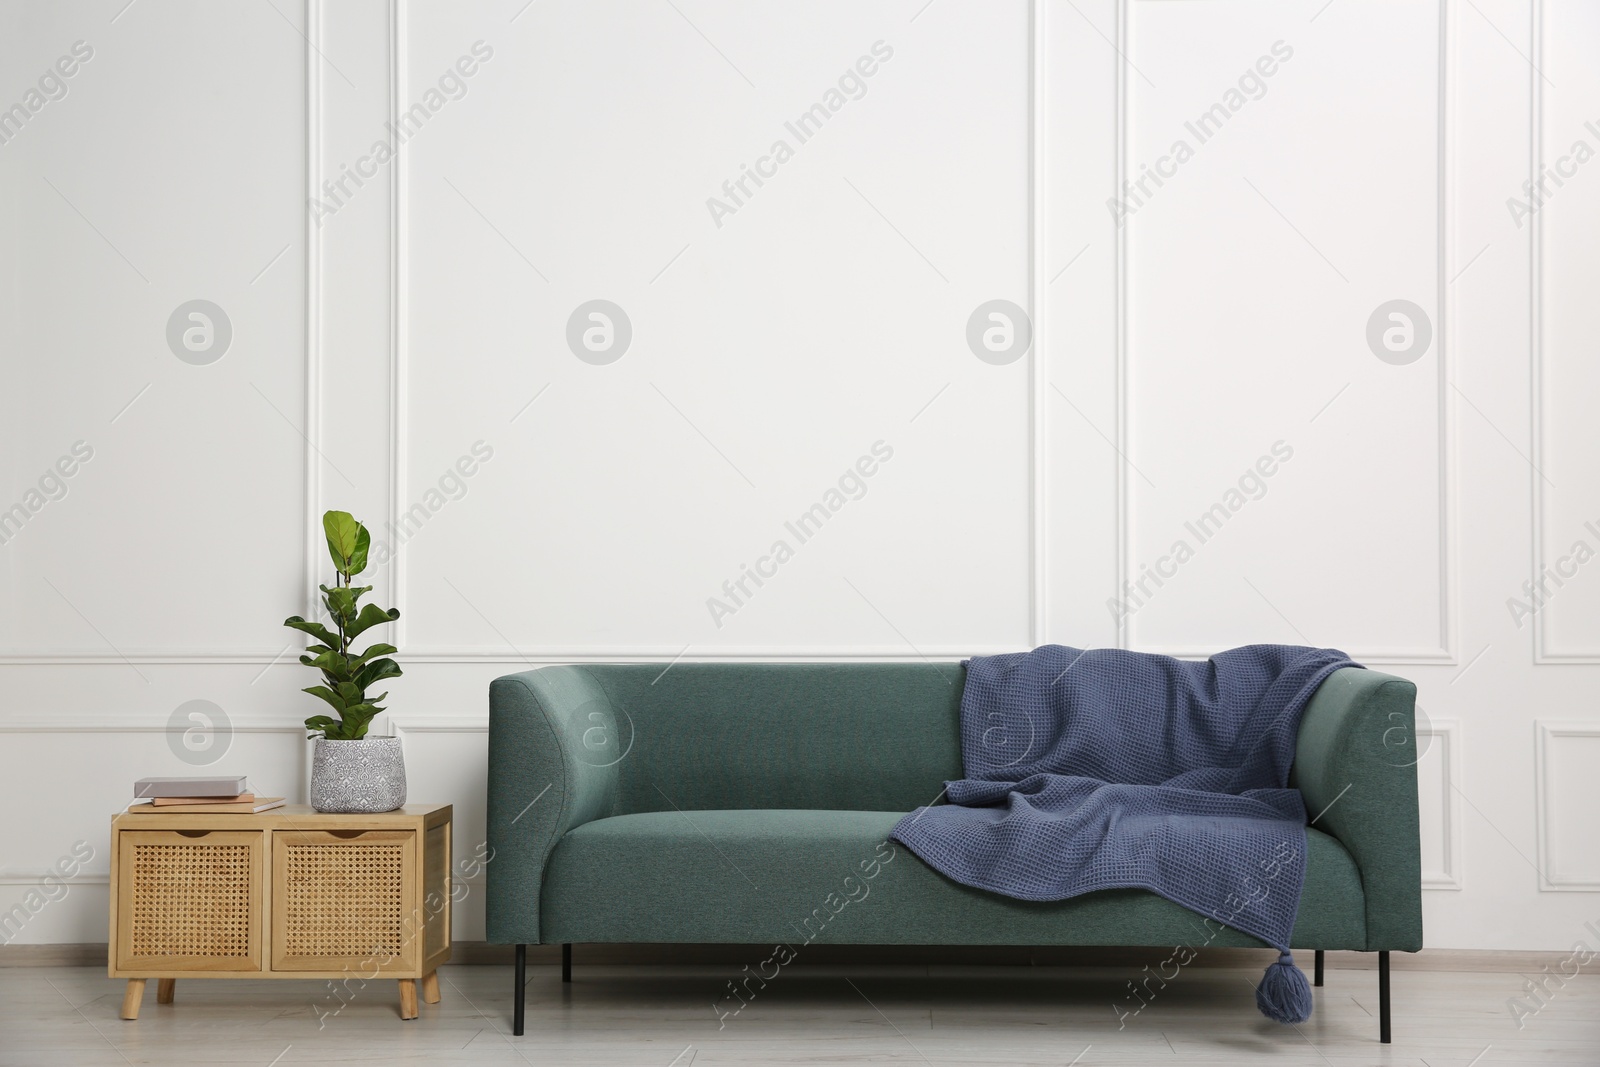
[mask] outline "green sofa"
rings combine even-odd
[[[956,663],[551,666],[499,678],[491,684],[488,783],[487,939],[516,946],[514,1033],[523,1033],[526,944],[563,944],[564,980],[569,980],[572,943],[741,943],[804,950],[804,944],[1095,946],[1262,945],[1144,890],[1104,891],[1056,902],[1024,902],[954,883],[887,837],[902,814],[939,799],[943,782],[963,776],[957,718],[965,673]],[[1378,951],[1381,1041],[1389,1040],[1388,951],[1416,951],[1422,944],[1413,684],[1381,673],[1347,667],[1327,678],[1304,711],[1291,783],[1301,788],[1310,817],[1308,866],[1292,946],[1316,950],[1316,983],[1321,985],[1323,949]]]

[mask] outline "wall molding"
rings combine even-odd
[[[1460,527],[1459,510],[1459,447],[1458,406],[1450,384],[1458,359],[1455,338],[1456,303],[1451,296],[1450,280],[1456,255],[1454,235],[1457,198],[1455,184],[1453,125],[1455,113],[1451,106],[1456,41],[1454,23],[1449,16],[1450,0],[1438,0],[1436,207],[1437,274],[1435,315],[1437,348],[1439,493],[1439,598],[1440,648],[1422,657],[1386,661],[1460,665],[1459,618],[1461,599],[1459,564]]]
[[[1048,489],[1047,335],[1044,328],[1047,308],[1044,251],[1048,245],[1043,190],[1049,188],[1044,156],[1048,143],[1045,80],[1047,68],[1047,7],[1042,0],[1032,0],[1029,6],[1029,124],[1028,197],[1029,243],[1028,286],[1033,345],[1029,353],[1030,551],[1030,645],[1037,647],[1048,639]]]
[[[1556,720],[1535,719],[1535,779],[1537,828],[1536,832],[1539,886],[1540,892],[1600,892],[1600,874],[1588,879],[1558,879],[1552,876],[1551,869],[1555,858],[1550,837],[1552,815],[1555,809],[1551,794],[1550,763],[1552,742],[1560,738],[1573,737],[1600,738],[1600,721]],[[1592,816],[1599,823],[1600,816]]]
[[[949,646],[861,645],[837,646],[800,643],[739,649],[707,649],[686,657],[683,645],[612,645],[594,643],[578,646],[533,645],[508,651],[492,646],[408,646],[406,639],[409,553],[400,551],[390,563],[390,603],[401,611],[393,640],[405,662],[433,664],[485,664],[529,667],[567,663],[663,662],[895,662],[948,661],[1020,651],[1015,646]],[[1044,32],[1045,0],[1029,0],[1027,47],[1030,67],[1028,81],[1028,310],[1033,330],[1029,376],[1029,618],[1024,627],[1034,647],[1048,639],[1047,532],[1046,528],[1048,412],[1045,344],[1042,323],[1047,282],[1043,254],[1047,243],[1041,218],[1044,182],[1046,40]],[[389,446],[391,529],[399,530],[408,489],[409,361],[409,154],[403,145],[397,151],[390,182],[390,424]],[[389,116],[398,128],[408,69],[408,0],[388,0],[390,61]],[[317,547],[308,549],[308,573],[314,573]],[[324,0],[307,0],[318,7]]]
[[[580,646],[547,646],[525,653],[485,647],[458,647],[450,646],[403,648],[399,655],[405,664],[501,664],[535,666],[574,663],[721,662],[833,662],[846,661],[903,662],[958,661],[974,656],[1004,654],[1020,650],[1010,645],[946,646],[921,646],[919,650],[908,652],[905,646],[859,645],[848,647],[794,645],[725,649],[708,648],[687,653],[681,645],[613,646],[592,644]],[[55,654],[48,656],[0,656],[0,666],[125,666],[130,662],[141,665],[207,666],[297,664],[299,643],[271,655],[249,651],[204,653],[189,652],[134,654],[124,658],[112,655]],[[1205,658],[1211,652],[1199,652],[1190,658]]]
[[[1128,271],[1127,226],[1117,225],[1114,238],[1114,363],[1115,369],[1114,432],[1119,461],[1116,465],[1115,516],[1115,583],[1112,593],[1112,603],[1123,595],[1130,568],[1130,542],[1128,458]],[[1128,137],[1128,17],[1130,0],[1116,0],[1116,52],[1120,61],[1116,65],[1113,195],[1119,195],[1126,186]],[[1120,649],[1133,647],[1130,617],[1125,614],[1116,621],[1117,645]]]
[[[1365,650],[1357,648],[1348,652],[1351,658],[1362,664],[1401,665],[1457,665],[1458,661],[1455,655],[1444,650],[1434,649],[1409,649]],[[1137,647],[1137,651],[1164,655],[1182,659],[1205,659],[1225,650],[1223,646],[1163,646],[1144,645]]]
[[[466,719],[443,715],[413,715],[407,714],[396,716],[391,714],[388,718],[391,735],[404,738],[408,734],[488,734],[489,726],[487,712],[470,719]]]
[[[1423,872],[1421,884],[1424,889],[1459,891],[1464,889],[1462,865],[1464,854],[1461,800],[1462,764],[1459,720],[1431,720],[1415,730],[1419,737],[1426,737],[1443,746],[1441,757],[1442,794],[1441,799],[1443,870],[1435,873]]]
[[[69,887],[80,885],[109,886],[109,873],[80,873],[66,878],[49,869],[36,869],[16,870],[0,872],[0,886],[17,886],[40,887],[52,884],[63,884]]]
[[[1546,517],[1547,494],[1542,473],[1546,453],[1545,444],[1544,391],[1546,377],[1544,331],[1544,210],[1533,211],[1529,233],[1530,448],[1532,472],[1531,517],[1531,580],[1537,585],[1547,566],[1545,537],[1548,533]],[[1538,76],[1544,65],[1544,0],[1531,0],[1530,119],[1528,177],[1537,186],[1542,168],[1545,117],[1543,77]],[[1551,628],[1546,622],[1546,614],[1542,608],[1532,613],[1534,664],[1600,664],[1600,648],[1560,652],[1550,650]]]
[[[316,440],[321,397],[315,391],[320,375],[320,241],[310,210],[306,211],[306,385],[304,469],[307,530],[304,552],[307,604],[315,605],[314,567],[318,548],[310,522],[318,496],[313,479],[318,478]],[[33,653],[0,653],[0,666],[181,665],[268,664],[286,655],[282,650],[232,649],[178,649],[104,653],[57,649]],[[322,0],[306,0],[306,100],[305,117],[306,183],[301,200],[305,201],[316,188],[320,167],[320,114],[322,105],[321,78],[316,41],[320,39]]]
[[[1049,638],[1048,510],[1047,459],[1050,431],[1045,392],[1048,341],[1042,255],[1047,244],[1042,191],[1047,185],[1046,141],[1048,48],[1045,4],[1031,0],[1029,8],[1029,242],[1028,285],[1034,336],[1030,359],[1030,633],[1033,645]],[[1447,386],[1455,348],[1447,281],[1453,196],[1449,150],[1452,25],[1446,0],[1439,0],[1437,342],[1439,355],[1440,587],[1442,648],[1355,649],[1354,654],[1366,663],[1399,665],[1458,664],[1456,615],[1459,608],[1455,406]],[[403,146],[389,175],[389,519],[398,529],[407,488],[409,404],[409,279],[408,258],[409,160]],[[324,243],[320,229],[307,213],[304,496],[304,578],[306,610],[316,611],[316,574],[320,553],[321,465]],[[540,663],[628,660],[651,661],[681,655],[678,649],[659,646],[588,645],[583,647],[541,646],[508,652],[487,647],[426,646],[406,654],[419,663]],[[232,649],[140,650],[123,655],[66,650],[0,655],[0,665],[264,665],[286,658],[284,650]],[[306,181],[308,194],[316,188],[322,172],[324,112],[328,105],[319,50],[324,40],[325,0],[307,0]],[[706,661],[903,659],[964,657],[984,650],[811,646],[706,651],[695,656]],[[1130,434],[1128,374],[1128,255],[1126,228],[1116,235],[1116,440],[1125,455]],[[387,115],[397,122],[406,87],[408,0],[388,0],[389,64]],[[1116,572],[1120,583],[1130,579],[1131,495],[1126,464],[1117,464]],[[1127,174],[1129,107],[1126,63],[1116,67],[1116,181]],[[1534,451],[1539,453],[1540,344],[1538,248],[1543,217],[1535,217],[1531,238],[1534,244]],[[402,551],[388,567],[389,601],[401,610],[394,642],[406,649],[407,557]],[[1118,624],[1118,645],[1185,658],[1204,658],[1216,647],[1148,646],[1136,643],[1131,618]],[[1547,631],[1540,612],[1535,617],[1535,662],[1600,662],[1600,652],[1555,656],[1546,651]],[[1542,565],[1543,493],[1534,479],[1535,571]],[[1128,51],[1130,0],[1115,0],[1117,49]],[[1543,106],[1538,77],[1534,77],[1532,168],[1537,166]],[[1533,0],[1535,63],[1542,43],[1542,0]]]
[[[1546,497],[1540,472],[1544,457],[1543,389],[1544,385],[1543,302],[1543,211],[1533,212],[1529,235],[1530,454],[1533,468],[1531,502],[1531,579],[1537,583],[1545,568],[1544,538],[1547,533],[1545,519]],[[1541,78],[1537,75],[1544,63],[1544,0],[1530,0],[1530,104],[1528,178],[1534,183],[1539,179],[1543,149],[1544,97]],[[1588,663],[1600,662],[1600,652],[1552,653],[1548,647],[1549,634],[1542,609],[1533,614],[1533,663]]]
[[[423,648],[401,653],[407,663],[471,663],[519,665],[530,667],[567,663],[621,663],[816,662],[864,661],[904,663],[959,661],[973,656],[994,655],[1019,651],[1014,646],[926,646],[909,653],[904,645],[856,645],[847,650],[834,647],[794,645],[720,649],[675,648],[663,645],[610,647],[592,645],[549,648],[527,653],[470,648]]]
[[[268,651],[248,648],[194,649],[181,647],[170,650],[145,649],[122,652],[89,652],[62,648],[30,653],[0,653],[0,666],[34,667],[100,665],[118,666],[268,664],[289,659],[291,650],[300,646],[297,641],[291,648]]]
[[[26,655],[0,654],[0,666],[158,665],[201,665],[268,664],[294,661],[300,642],[295,642],[289,647],[270,653],[247,649],[225,650],[175,650],[170,652],[152,650],[136,651],[123,655],[56,651]]]
[[[151,713],[152,719],[159,718],[159,722],[129,722],[127,718],[100,713],[92,714],[43,716],[27,715],[0,720],[0,734],[61,734],[65,735],[88,734],[164,734],[170,729],[166,721],[166,713]],[[303,737],[306,729],[298,722],[285,723],[280,719],[264,719],[252,718],[237,722],[230,720],[229,727],[232,734],[287,734]]]
[[[317,442],[321,440],[322,308],[323,245],[321,228],[309,208],[309,199],[318,189],[322,169],[322,116],[325,105],[322,74],[323,0],[306,0],[306,119],[306,261],[306,322],[304,435],[306,442],[304,453],[304,618],[316,618],[317,596],[316,563],[319,556],[320,522],[316,521],[321,503],[321,452]]]
[[[389,167],[389,333],[389,508],[390,530],[395,537],[402,528],[402,512],[408,479],[408,422],[409,298],[409,247],[406,217],[409,201],[409,153],[404,145],[398,145],[393,166]],[[388,7],[389,33],[389,116],[391,129],[400,129],[407,70],[407,0],[390,0]],[[389,603],[401,613],[395,622],[392,643],[404,649],[410,612],[403,605],[405,589],[405,562],[410,554],[397,551],[388,568]]]
[[[1350,648],[1351,656],[1365,663],[1404,665],[1459,665],[1458,620],[1460,597],[1457,547],[1459,543],[1456,406],[1450,386],[1454,357],[1454,329],[1448,329],[1454,302],[1449,298],[1451,211],[1454,205],[1449,132],[1453,113],[1449,104],[1452,28],[1448,15],[1449,0],[1436,0],[1438,21],[1436,103],[1437,107],[1435,297],[1437,369],[1439,513],[1438,520],[1440,646],[1417,648]],[[1130,456],[1128,313],[1129,263],[1126,225],[1116,230],[1116,420],[1115,435],[1120,456]],[[1117,543],[1116,584],[1111,599],[1119,598],[1132,578],[1130,568],[1133,555],[1130,481],[1125,460],[1117,465],[1116,538]],[[1115,189],[1120,190],[1128,174],[1128,61],[1117,66]],[[1205,658],[1223,649],[1216,646],[1163,646],[1137,642],[1130,614],[1117,621],[1117,647],[1183,658]],[[1133,0],[1117,0],[1117,53],[1125,58],[1130,52],[1128,13]]]

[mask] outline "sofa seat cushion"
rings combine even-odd
[[[609,817],[584,824],[562,836],[548,862],[541,899],[541,933],[544,943],[784,943],[981,945],[1262,946],[1254,937],[1210,924],[1185,908],[1144,890],[1109,890],[1055,902],[1025,902],[959,884],[930,869],[904,847],[887,839],[903,812],[767,809],[663,811]],[[1365,949],[1366,922],[1361,878],[1353,859],[1335,838],[1308,827],[1308,869],[1292,945],[1330,949]]]

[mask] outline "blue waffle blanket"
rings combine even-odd
[[[1030,901],[1052,901],[1112,888],[1146,889],[1226,926],[1242,930],[1287,954],[1305,874],[1307,816],[1300,792],[1287,786],[1302,711],[1318,686],[1333,670],[1356,665],[1338,650],[1268,645],[1244,646],[1196,662],[1114,649],[1082,650],[1052,644],[1027,652],[968,660],[960,717],[964,779],[947,783],[948,804],[920,808],[901,819],[891,834],[928,864],[959,883]]]

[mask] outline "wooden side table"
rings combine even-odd
[[[451,958],[451,805],[410,805],[379,815],[323,815],[306,806],[285,806],[260,814],[121,813],[112,819],[109,976],[128,980],[121,1017],[137,1019],[147,979],[159,979],[158,1003],[172,1003],[177,978],[243,978],[359,979],[362,984],[380,976],[398,981],[402,1019],[417,1018],[417,980],[427,1004],[440,1001],[436,968]]]

